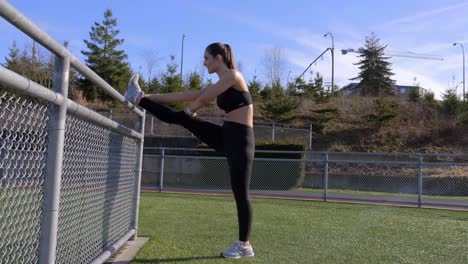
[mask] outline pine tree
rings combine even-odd
[[[421,97],[420,89],[421,88],[417,87],[413,89],[409,92],[408,97],[409,101],[413,102],[417,102],[419,101]]]
[[[260,92],[262,88],[262,87],[261,83],[257,80],[257,76],[255,75],[254,74],[253,78],[248,84],[249,91],[254,102],[256,102],[261,98],[260,96]]]
[[[161,80],[161,84],[160,93],[184,92],[184,88],[182,86],[182,80],[180,76],[177,72],[178,65],[175,62],[175,55],[174,57],[172,54],[170,63],[165,67],[167,67],[167,71],[162,75]],[[172,103],[174,104],[169,104],[169,107],[177,109],[182,109],[183,107],[183,103]]]
[[[391,70],[391,63],[385,61],[390,58],[384,55],[384,51],[387,46],[380,44],[380,39],[373,33],[365,39],[365,46],[359,56],[362,60],[354,65],[359,65],[360,72],[358,76],[349,80],[360,80],[359,84],[361,95],[368,96],[380,96],[393,95],[393,89],[394,81],[390,78],[393,74]]]
[[[127,84],[132,72],[127,61],[127,56],[124,50],[117,49],[125,41],[116,37],[120,31],[116,29],[117,23],[117,19],[113,17],[112,11],[109,9],[104,12],[104,19],[102,23],[95,22],[89,33],[90,40],[84,40],[88,50],[86,51],[81,51],[83,55],[87,56],[86,63],[89,67],[119,92],[123,93],[126,88]],[[84,78],[82,85],[85,97],[92,100],[98,99],[106,101],[112,98],[101,89],[96,87],[88,80]]]
[[[49,53],[45,53],[40,49],[36,47],[36,43],[34,41],[30,50],[25,48],[22,52],[17,47],[15,42],[13,42],[13,46],[9,48],[10,51],[8,55],[5,59],[6,60],[5,67],[37,83],[47,88],[51,88],[52,86],[54,67],[54,56]]]
[[[162,87],[160,80],[159,81],[158,77],[153,77],[148,83],[148,92],[151,93],[159,93],[161,89],[161,85]]]
[[[189,76],[189,85],[190,89],[196,91],[196,90],[200,90],[202,87],[202,80],[200,75],[198,72],[194,71],[195,72],[191,72]]]
[[[6,67],[11,70],[17,72],[19,72],[20,66],[20,51],[18,47],[17,49],[16,41],[13,41],[13,43],[11,47],[9,47],[9,52],[8,57],[5,57],[5,61],[6,61],[5,67]]]
[[[443,92],[442,101],[442,111],[446,114],[450,116],[452,116],[456,115],[459,111],[461,102],[459,97],[457,94],[455,89],[448,89],[444,94]]]

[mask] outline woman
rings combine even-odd
[[[145,95],[138,86],[138,75],[134,75],[129,82],[129,86],[124,95],[125,99],[145,109],[164,122],[181,125],[211,147],[225,154],[228,162],[232,190],[236,201],[239,230],[239,239],[228,249],[222,252],[221,256],[228,258],[250,257],[255,256],[249,241],[252,222],[252,210],[248,194],[254,154],[253,111],[252,100],[246,83],[241,73],[236,69],[231,48],[228,44],[218,43],[212,43],[206,49],[204,55],[204,65],[210,74],[215,73],[219,76],[219,81],[198,91],[193,92]],[[226,112],[224,124],[221,126],[196,118],[196,112],[216,98],[219,107]],[[160,103],[173,103],[175,102],[187,102],[188,104],[183,111],[175,111],[159,104]]]

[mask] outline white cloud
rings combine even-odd
[[[416,81],[423,88],[431,90],[435,94],[436,98],[440,99],[442,94],[446,89],[444,85],[440,81],[436,80],[430,76],[427,75],[423,72],[416,68],[409,68],[398,66],[393,66],[393,72],[395,73],[394,78],[400,81],[396,84],[403,85],[414,85],[415,83],[414,77]]]
[[[468,2],[463,2],[465,3],[461,3],[454,5],[449,6],[421,12],[416,14],[399,18],[385,23],[380,26],[381,27],[386,27],[404,24],[415,24],[419,23],[425,19],[439,15],[454,10],[458,10],[461,8],[468,6]]]

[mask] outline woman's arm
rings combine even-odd
[[[190,102],[195,100],[203,93],[206,88],[204,88],[197,91],[183,92],[179,92],[163,94],[148,94],[143,97],[143,98],[147,98],[153,101],[161,103],[167,103],[186,102]]]

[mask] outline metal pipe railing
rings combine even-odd
[[[123,135],[138,139],[143,139],[143,133],[139,133],[116,122],[68,99],[61,94],[59,94],[36,83],[12,71],[0,66],[0,82],[10,88],[34,97],[60,106],[66,102],[67,114],[74,114],[88,121],[111,129]]]
[[[61,104],[52,106],[49,122],[48,135],[49,133],[47,164],[47,171],[45,179],[45,186],[43,202],[43,215],[41,225],[39,264],[55,263],[57,243],[59,210],[63,160],[65,134],[66,108],[66,104]],[[62,58],[56,57],[55,64],[53,87],[54,92],[60,94],[67,99],[68,91],[68,80],[70,65],[70,58],[66,57]]]
[[[130,227],[135,230],[134,235],[129,239],[133,240],[137,240],[138,224],[139,209],[140,197],[141,179],[143,160],[144,139],[142,138],[139,142],[137,148],[137,153],[138,155],[136,167],[137,169],[137,177],[136,182],[134,187],[133,210],[132,220]],[[138,126],[142,135],[144,134],[145,126],[145,114],[139,118]]]
[[[138,143],[136,150],[137,160],[135,170],[136,174],[133,192],[133,204],[130,223],[127,233],[114,243],[112,247],[106,249],[93,263],[102,263],[128,239],[137,239],[139,195],[141,180],[145,112],[125,100],[123,96],[92,70],[83,63],[62,45],[41,29],[9,3],[5,0],[0,0],[0,15],[9,22],[55,55],[55,65],[53,87],[52,91],[0,65],[0,83],[5,84],[8,88],[51,103],[48,128],[46,171],[44,186],[43,204],[38,255],[38,263],[55,263],[57,256],[61,190],[65,145],[65,134],[67,114],[74,114],[88,121],[116,132],[122,135],[137,139]],[[139,116],[139,131],[132,130],[68,99],[68,90],[70,67],[74,68],[80,73],[115,99],[124,104]]]
[[[99,264],[103,263],[115,252],[121,247],[123,246],[125,242],[129,240],[132,236],[136,235],[136,231],[134,229],[130,229],[122,238],[117,241],[99,256],[90,263],[91,264]]]

